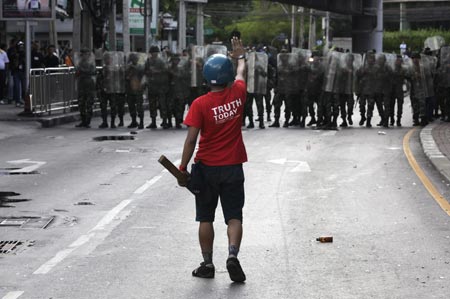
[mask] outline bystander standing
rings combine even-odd
[[[44,64],[46,68],[59,67],[59,59],[55,52],[55,46],[53,45],[49,45],[47,48],[47,54],[44,58]]]
[[[4,100],[5,96],[6,80],[7,73],[7,69],[9,62],[9,60],[6,51],[5,52],[6,45],[2,44],[0,47],[0,104],[5,104],[7,101]]]

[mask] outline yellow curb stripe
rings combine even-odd
[[[450,204],[442,195],[436,188],[433,184],[425,174],[418,164],[412,153],[409,145],[409,141],[411,136],[416,129],[411,129],[405,136],[403,140],[403,144],[404,152],[411,166],[423,184],[430,194],[443,210],[450,216]]]

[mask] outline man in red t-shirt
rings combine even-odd
[[[237,68],[235,77],[232,62],[225,55],[217,54],[210,57],[206,62],[203,69],[204,76],[211,88],[210,92],[197,98],[192,104],[184,122],[188,127],[188,132],[183,151],[180,170],[184,172],[194,152],[199,132],[200,138],[197,154],[194,159],[195,163],[192,167],[190,184],[196,182],[199,191],[196,195],[196,219],[199,223],[199,241],[204,261],[191,274],[196,277],[207,278],[214,278],[215,268],[212,261],[213,251],[214,231],[213,224],[219,197],[227,227],[227,231],[229,242],[229,254],[226,264],[231,280],[238,282],[244,282],[246,277],[237,258],[242,237],[242,209],[244,205],[244,176],[242,164],[247,161],[247,157],[241,130],[242,118],[246,99],[245,66],[245,51],[239,38],[233,37],[232,42],[233,50],[231,57],[237,60]],[[179,185],[186,186],[187,182],[179,181]]]

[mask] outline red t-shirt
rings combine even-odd
[[[244,81],[240,80],[236,80],[231,87],[227,88],[219,92],[210,92],[197,98],[192,104],[184,121],[184,124],[200,129],[200,136],[199,147],[194,162],[200,161],[204,164],[210,166],[219,166],[240,164],[247,161],[247,156],[245,147],[243,141],[241,128],[242,124],[242,120],[246,98],[246,85]]]

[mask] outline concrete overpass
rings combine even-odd
[[[354,52],[361,52],[376,48],[377,52],[382,52],[383,22],[383,0],[279,0],[271,2],[277,2],[325,11],[333,12],[352,16],[352,47]]]

